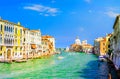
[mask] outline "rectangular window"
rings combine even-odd
[[[14,54],[17,55],[17,53]]]
[[[20,34],[22,34],[22,29],[20,29]]]
[[[102,49],[105,50],[105,48]]]
[[[2,46],[0,46],[0,51],[2,51]]]
[[[0,26],[0,30],[2,31],[3,27],[2,23]]]
[[[22,55],[22,53],[19,54]]]
[[[17,44],[17,39],[15,39],[15,44]]]
[[[0,32],[1,30],[1,23],[0,25]]]
[[[20,51],[22,51],[22,47],[21,46]]]
[[[24,37],[24,41],[25,43],[25,39]]]
[[[0,37],[0,45],[2,42],[2,37]]]
[[[16,52],[17,51],[17,47],[15,47]]]
[[[0,56],[2,56],[2,53],[0,53]]]
[[[17,34],[17,28],[15,28],[15,34]]]

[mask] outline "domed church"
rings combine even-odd
[[[81,45],[81,42],[78,36],[77,35],[75,42],[76,45]]]

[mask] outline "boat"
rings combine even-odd
[[[63,56],[59,56],[58,59],[63,59],[64,57]]]
[[[69,47],[66,47],[66,52],[70,51],[69,50]]]
[[[106,61],[106,57],[102,55],[100,56],[99,57],[99,61]]]
[[[17,63],[27,62],[27,60],[22,59],[20,60],[15,60],[16,64]]]
[[[56,54],[60,54],[62,52],[58,51],[57,50]]]

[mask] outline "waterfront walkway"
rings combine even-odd
[[[99,69],[98,73],[99,75],[98,79],[120,79],[119,74],[120,76],[119,72],[120,73],[119,71],[117,71],[112,61],[108,59],[106,60],[108,61],[104,62],[106,61],[102,62],[99,61],[98,65]]]
[[[116,79],[120,79],[119,75],[119,71],[117,71],[112,61],[108,59],[107,61],[109,61],[107,63],[108,67],[109,71],[108,69],[109,73],[109,79]],[[111,75],[111,78],[110,77]]]

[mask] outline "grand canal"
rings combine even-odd
[[[32,79],[107,79],[108,75],[106,63],[104,62],[98,62],[98,58],[94,55],[93,54],[77,53],[63,53],[63,52],[60,54],[58,54],[50,57],[39,59],[28,60],[28,62],[22,63],[14,63],[10,64],[4,63],[0,63],[0,79]]]

